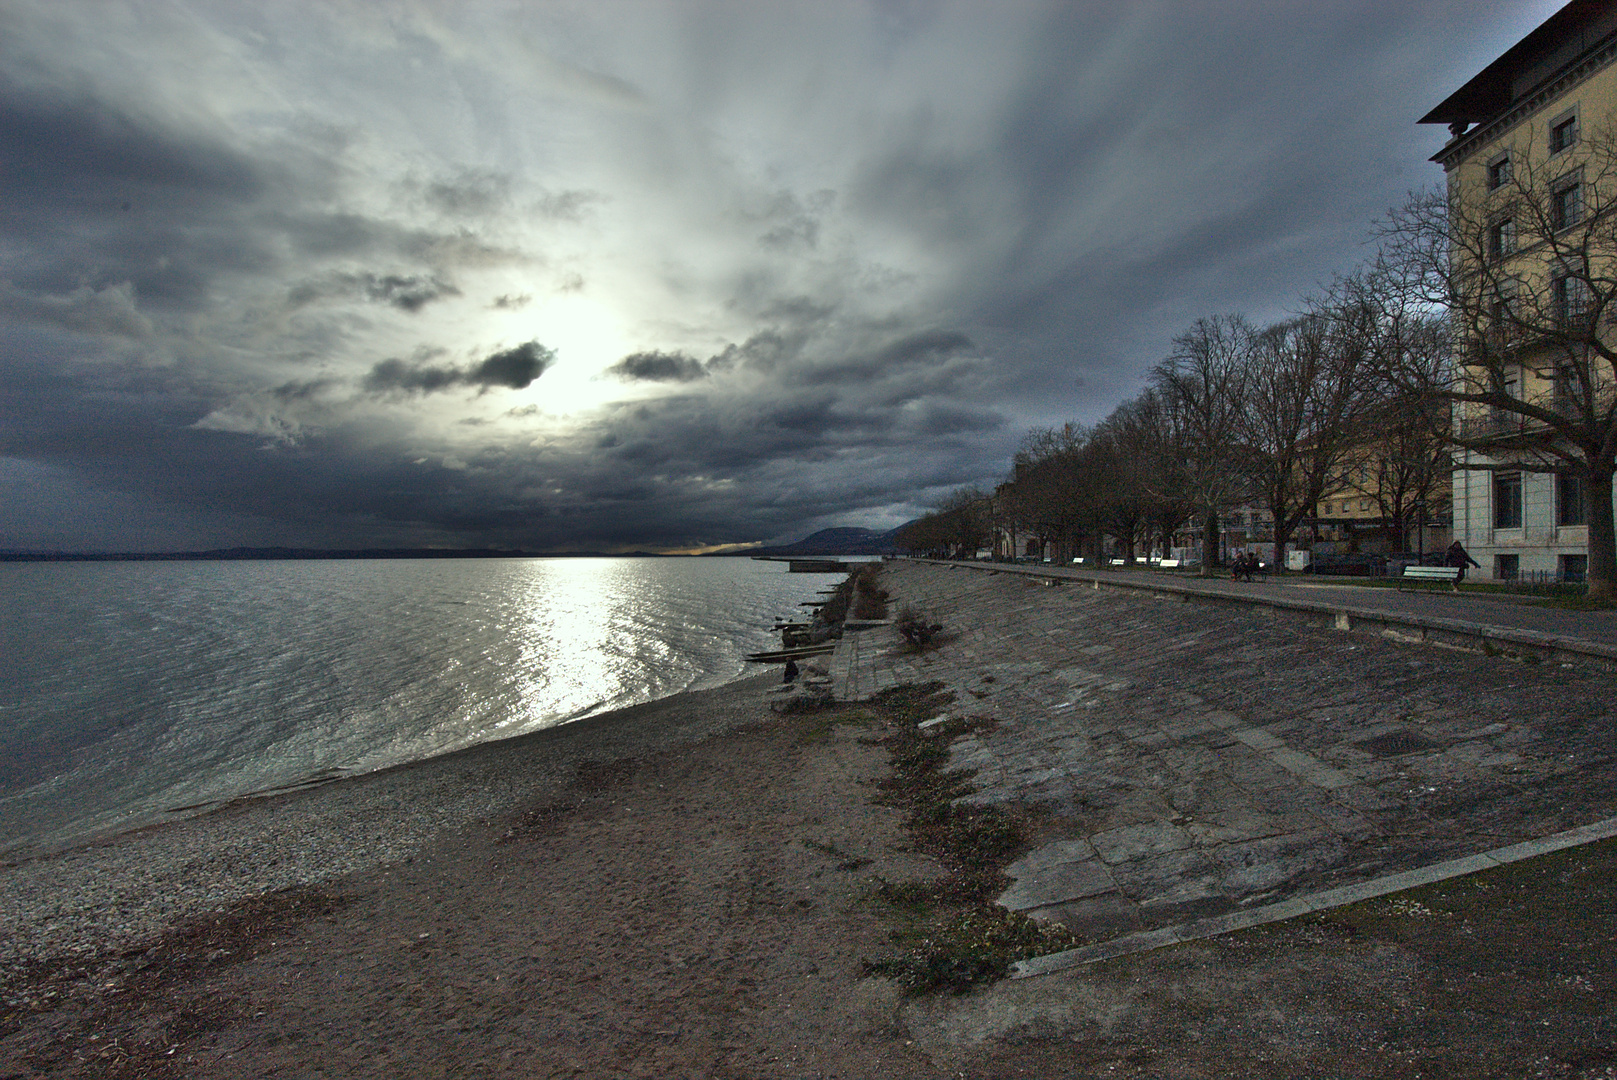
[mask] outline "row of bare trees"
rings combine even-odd
[[[1209,566],[1217,566],[1220,517],[1235,506],[1261,505],[1274,516],[1277,559],[1283,559],[1287,539],[1311,516],[1325,492],[1352,489],[1377,500],[1399,543],[1451,466],[1435,420],[1412,399],[1381,394],[1370,359],[1373,343],[1361,311],[1321,302],[1306,314],[1261,329],[1239,315],[1204,318],[1175,339],[1169,356],[1152,370],[1147,388],[1095,426],[1070,424],[1030,432],[1016,456],[1011,477],[990,497],[974,489],[957,490],[943,507],[912,525],[902,539],[911,549],[970,555],[1003,529],[1015,547],[1019,538],[1053,542],[1100,559],[1107,538],[1121,544],[1130,559],[1140,547],[1168,549],[1186,524],[1200,524]],[[1443,335],[1431,332],[1427,348],[1445,348]]]
[[[1277,558],[1326,493],[1352,489],[1376,501],[1398,544],[1462,452],[1461,469],[1485,472],[1551,472],[1579,487],[1586,503],[1589,596],[1610,602],[1617,570],[1612,481],[1617,471],[1617,142],[1609,132],[1585,130],[1573,154],[1537,155],[1518,147],[1511,170],[1490,166],[1488,193],[1474,197],[1463,186],[1417,192],[1378,225],[1379,248],[1367,264],[1301,304],[1297,316],[1260,328],[1239,315],[1204,317],[1175,339],[1168,356],[1151,370],[1145,390],[1092,428],[1075,424],[1028,433],[1009,478],[991,497],[967,488],[911,528],[905,540],[912,549],[971,553],[990,542],[996,528],[1101,553],[1102,539],[1167,546],[1175,530],[1199,521],[1209,565],[1217,565],[1219,516],[1233,507],[1257,503],[1273,514]]]
[[[1260,328],[1239,315],[1204,318],[1176,338],[1169,356],[1152,370],[1147,389],[1090,429],[1074,425],[1030,434],[997,501],[1002,522],[1019,522],[1042,538],[1076,536],[1098,556],[1103,536],[1115,538],[1132,558],[1137,544],[1167,548],[1187,522],[1200,524],[1209,565],[1217,565],[1219,519],[1238,505],[1264,506],[1273,516],[1277,558],[1326,493],[1351,488],[1378,500],[1399,541],[1450,468],[1432,418],[1406,400],[1381,394],[1371,357],[1374,335],[1357,309],[1323,300],[1298,317]],[[1441,334],[1432,336],[1431,347],[1443,348]]]

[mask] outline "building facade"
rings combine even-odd
[[[1452,498],[1454,534],[1493,578],[1533,574],[1579,580],[1588,571],[1591,472],[1584,462],[1598,456],[1586,443],[1609,429],[1614,375],[1607,344],[1617,345],[1611,299],[1617,295],[1617,237],[1610,212],[1617,197],[1617,4],[1574,0],[1434,109],[1420,122],[1448,124],[1451,138],[1433,160],[1446,170],[1456,366],[1464,393],[1453,416],[1457,440]]]

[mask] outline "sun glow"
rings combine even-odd
[[[608,305],[587,296],[572,294],[538,300],[516,312],[502,313],[496,323],[498,336],[504,340],[535,339],[556,352],[556,363],[518,396],[522,402],[535,404],[548,413],[570,413],[593,408],[622,395],[622,385],[614,380],[598,378],[603,370],[634,350],[618,312]]]

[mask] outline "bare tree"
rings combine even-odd
[[[1092,468],[1104,486],[1099,493],[1106,531],[1124,543],[1126,556],[1132,563],[1138,543],[1151,544],[1167,500],[1159,493],[1166,488],[1158,471],[1164,463],[1168,432],[1158,424],[1164,419],[1157,394],[1149,390],[1140,397],[1123,403],[1093,430],[1092,451],[1095,457]],[[1185,515],[1181,514],[1172,529],[1183,523]]]
[[[1194,515],[1196,507],[1189,497],[1184,455],[1180,451],[1173,419],[1162,395],[1152,387],[1119,406],[1104,423],[1124,462],[1131,480],[1148,495],[1146,516],[1150,532],[1149,541],[1158,544],[1166,554],[1173,545],[1175,535]]]
[[[1384,377],[1404,392],[1446,403],[1458,414],[1447,438],[1468,454],[1463,469],[1555,473],[1581,488],[1587,511],[1589,596],[1611,601],[1617,576],[1617,532],[1613,518],[1613,478],[1617,471],[1617,146],[1609,131],[1585,130],[1576,145],[1551,155],[1516,147],[1508,170],[1489,170],[1490,191],[1480,191],[1481,175],[1454,177],[1456,198],[1438,190],[1416,192],[1382,224],[1382,253],[1362,281],[1362,298],[1374,305],[1377,327],[1393,338],[1435,309],[1448,313],[1455,346],[1452,362],[1435,366],[1399,347],[1378,347],[1375,357]]]
[[[1247,407],[1241,412],[1238,426],[1243,466],[1274,518],[1275,564],[1283,566],[1288,539],[1304,518],[1312,514],[1354,436],[1350,424],[1363,399],[1365,346],[1357,319],[1336,318],[1329,308],[1266,328],[1256,339],[1247,386]]]
[[[1069,423],[1059,428],[1035,429],[1029,432],[1014,459],[1013,476],[1005,491],[1021,521],[1043,539],[1065,545],[1072,541],[1082,526],[1084,496],[1079,456],[1090,435],[1087,428]]]
[[[1447,490],[1453,467],[1453,457],[1446,434],[1449,424],[1448,409],[1431,399],[1395,393],[1369,402],[1352,424],[1351,445],[1340,473],[1339,486],[1375,500],[1396,550],[1407,551],[1409,534],[1426,521],[1434,497]]]
[[[967,486],[956,489],[946,498],[940,509],[940,517],[944,523],[944,528],[959,557],[972,558],[989,537],[992,526],[990,501],[979,488]]]
[[[1249,494],[1239,451],[1256,332],[1242,315],[1200,318],[1188,332],[1175,339],[1171,354],[1152,371],[1152,385],[1160,395],[1171,425],[1174,445],[1182,458],[1183,498],[1194,506],[1203,519],[1204,574],[1219,566],[1219,513]]]

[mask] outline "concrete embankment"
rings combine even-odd
[[[1000,902],[1039,918],[1060,921],[1096,943],[1130,940],[1131,946],[1096,947],[1085,959],[1292,915],[1617,832],[1617,731],[1603,644],[1565,639],[1547,657],[1498,648],[1477,652],[1427,647],[1407,633],[1341,634],[1341,607],[1287,596],[1242,603],[1162,586],[1107,588],[1063,575],[983,572],[982,568],[893,561],[883,576],[897,606],[912,604],[946,626],[943,645],[926,653],[900,650],[890,635],[848,637],[832,663],[840,696],[854,700],[895,684],[940,681],[954,691],[957,714],[992,722],[953,745],[953,763],[976,771],[977,801],[1037,806],[1046,821],[1042,843],[1009,871],[1015,881]],[[1489,639],[1494,629],[1472,624],[1454,631]]]
[[[1052,565],[986,564],[930,561],[926,564],[992,574],[1014,574],[1034,580],[1153,593],[1192,602],[1236,605],[1337,630],[1376,634],[1409,643],[1425,643],[1486,652],[1501,652],[1519,659],[1599,663],[1617,671],[1617,612],[1561,610],[1533,605],[1531,597],[1492,593],[1451,593],[1447,588],[1416,584],[1399,589],[1364,585],[1355,580],[1291,575],[1259,578],[1255,583],[1144,569],[1111,568],[1094,570]]]

